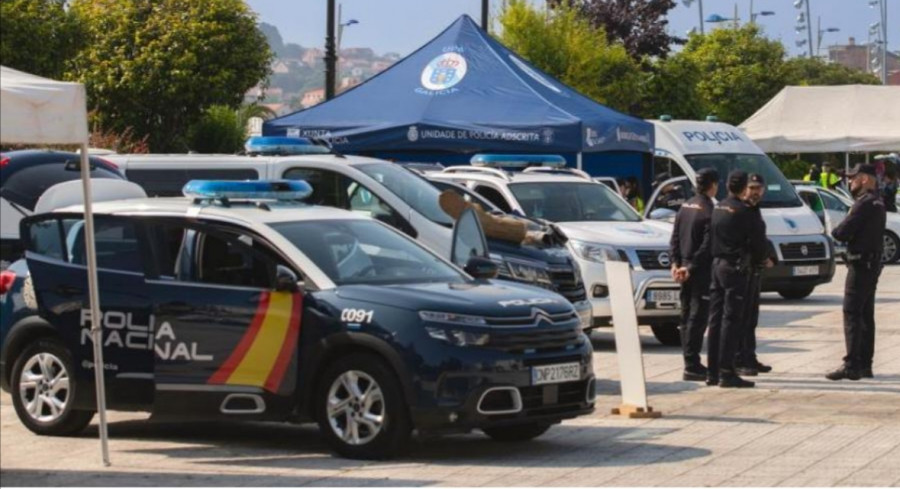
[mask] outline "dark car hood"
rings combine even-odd
[[[463,283],[451,284],[445,283],[394,285],[386,286],[352,285],[339,287],[336,292],[339,297],[350,300],[375,303],[417,311],[423,310],[495,317],[508,317],[527,316],[531,314],[532,308],[537,307],[550,314],[570,312],[572,305],[564,298],[552,292],[536,287],[502,281],[492,281],[484,283]]]

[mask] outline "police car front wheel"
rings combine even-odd
[[[73,404],[78,386],[74,377],[70,352],[57,340],[50,338],[45,338],[37,341],[19,355],[14,365],[13,374],[14,383],[12,391],[14,407],[19,418],[28,429],[37,434],[61,436],[78,434],[88,425],[94,415],[93,411],[74,410]]]
[[[320,429],[338,454],[351,458],[372,459],[386,459],[397,455],[405,446],[411,434],[411,425],[399,382],[390,367],[377,356],[370,354],[356,354],[338,359],[328,367],[318,389],[319,421]]]

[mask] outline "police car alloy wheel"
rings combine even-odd
[[[494,440],[504,442],[518,442],[530,440],[538,437],[548,431],[551,426],[547,424],[530,423],[528,424],[523,424],[489,428],[484,428],[482,431]]]
[[[13,403],[18,416],[28,429],[38,434],[47,435],[73,435],[83,430],[93,417],[94,412],[76,410],[72,407],[78,387],[73,372],[70,353],[56,339],[41,339],[29,347],[18,356],[13,371]]]
[[[327,368],[317,391],[318,416],[320,429],[333,448],[340,454],[349,458],[372,459],[387,459],[399,454],[405,447],[412,430],[408,412],[400,384],[393,370],[377,355],[364,353],[354,353],[338,359]]]
[[[889,264],[896,262],[900,259],[900,238],[899,238],[888,230],[884,235],[883,251],[882,256],[882,263]]]

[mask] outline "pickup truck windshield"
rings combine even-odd
[[[464,276],[430,252],[394,231],[379,223],[367,220],[319,220],[275,223],[269,225],[287,239],[312,261],[337,285],[358,284],[401,284],[431,282],[464,282]]]
[[[727,188],[726,181],[728,173],[739,169],[751,173],[757,173],[762,175],[766,183],[766,191],[759,206],[765,208],[790,207],[799,207],[803,205],[793,186],[788,181],[781,172],[767,156],[758,154],[697,154],[695,155],[686,155],[686,159],[695,171],[709,167],[713,168],[718,172],[720,179],[719,191],[716,198],[722,201],[727,195]]]
[[[624,201],[604,184],[592,183],[540,182],[542,183],[516,183],[508,185],[510,190],[527,216],[554,222],[603,221],[633,222],[640,221],[641,217]]]

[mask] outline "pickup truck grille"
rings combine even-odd
[[[644,270],[668,270],[671,265],[671,259],[668,250],[636,250],[636,253],[640,262],[641,266]]]

